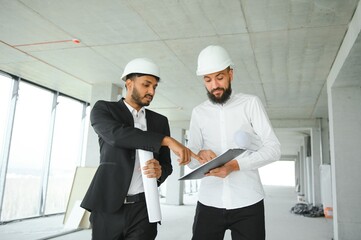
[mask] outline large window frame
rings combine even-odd
[[[40,198],[38,209],[39,209],[35,216],[31,216],[31,218],[55,214],[60,214],[65,212],[66,206],[60,211],[55,213],[47,214],[46,208],[49,179],[49,173],[52,160],[52,150],[54,147],[53,143],[54,135],[54,128],[56,120],[56,113],[58,105],[58,98],[65,98],[73,100],[77,103],[81,104],[82,108],[80,113],[81,119],[78,119],[81,123],[79,131],[75,136],[80,138],[79,143],[79,148],[75,158],[76,158],[74,165],[74,173],[77,166],[81,166],[83,162],[83,154],[85,151],[85,138],[87,134],[87,126],[84,126],[88,123],[89,115],[89,103],[80,100],[54,90],[49,89],[13,75],[0,71],[0,75],[10,79],[14,82],[11,91],[10,98],[5,104],[7,110],[7,114],[5,126],[5,130],[2,137],[0,136],[3,139],[1,148],[0,161],[0,222],[7,222],[15,220],[24,219],[29,217],[12,218],[4,219],[2,217],[4,202],[4,197],[6,185],[6,180],[8,173],[9,159],[10,161],[9,155],[11,147],[14,127],[14,120],[16,116],[16,110],[19,93],[19,85],[22,81],[53,93],[52,102],[52,109],[50,113],[50,122],[47,130],[48,139],[46,148],[44,154],[44,161],[42,165]],[[70,193],[70,186],[68,190]]]

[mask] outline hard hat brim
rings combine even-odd
[[[196,74],[198,76],[203,76],[209,74],[215,73],[223,70],[229,67],[233,68],[234,64],[232,63],[234,62],[228,61],[223,64],[218,66],[219,67],[213,68],[197,69]]]

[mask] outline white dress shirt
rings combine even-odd
[[[134,168],[132,178],[128,192],[128,195],[134,195],[138,193],[144,192],[143,180],[142,179],[140,163],[138,155],[136,151],[136,156]],[[128,108],[131,113],[132,113],[134,121],[134,127],[138,128],[144,131],[148,130],[147,129],[146,118],[145,113],[145,109],[144,107],[142,108],[138,111],[124,101],[125,104]]]
[[[238,147],[234,139],[236,133],[241,130],[252,135],[257,135],[262,143],[257,152],[247,151],[236,158],[238,162],[240,170],[231,172],[226,178],[222,178],[210,176],[202,179],[198,195],[199,201],[205,205],[219,208],[232,209],[240,208],[254,204],[258,202],[264,198],[264,193],[258,172],[258,168],[280,159],[280,143],[275,135],[265,110],[259,98],[252,95],[242,94],[232,95],[230,99],[224,104],[214,104],[208,100],[193,109],[190,125],[189,133],[188,146],[193,152],[197,153],[201,150],[212,150],[218,156],[229,149]],[[193,159],[188,166],[192,168],[199,166],[199,162]]]

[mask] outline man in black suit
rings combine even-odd
[[[91,124],[99,138],[100,154],[100,164],[83,200],[81,206],[91,212],[90,219],[92,227],[92,240],[99,240],[154,240],[157,234],[157,223],[149,223],[145,200],[141,171],[151,178],[157,178],[158,186],[172,173],[172,168],[170,154],[170,149],[179,157],[178,162],[183,165],[189,163],[192,157],[198,158],[194,153],[170,136],[169,124],[166,117],[145,108],[153,99],[159,80],[159,68],[150,59],[138,58],[129,62],[125,68],[122,76],[127,90],[126,97],[117,102],[98,101],[94,106],[90,116]],[[146,162],[145,168],[140,169],[139,158],[136,153],[136,149],[140,149],[153,152],[154,158]]]

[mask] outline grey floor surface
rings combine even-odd
[[[269,186],[265,186],[266,196],[265,200],[266,222],[266,230],[267,240],[331,240],[333,235],[333,230],[332,219],[327,219],[322,217],[316,218],[305,217],[291,213],[290,210],[297,202],[296,194],[293,187]],[[64,240],[91,240],[91,231],[87,229],[74,232],[60,236],[59,235],[73,230],[65,230],[62,224],[63,218],[63,214],[54,216],[14,222],[3,225],[0,225],[0,240],[41,240],[45,239]],[[163,222],[158,228],[158,233],[157,240],[191,240],[191,229],[197,196],[196,195],[186,195],[184,198],[184,205],[178,206],[168,205],[164,203],[161,204]],[[231,240],[230,234],[227,230],[224,240]]]

